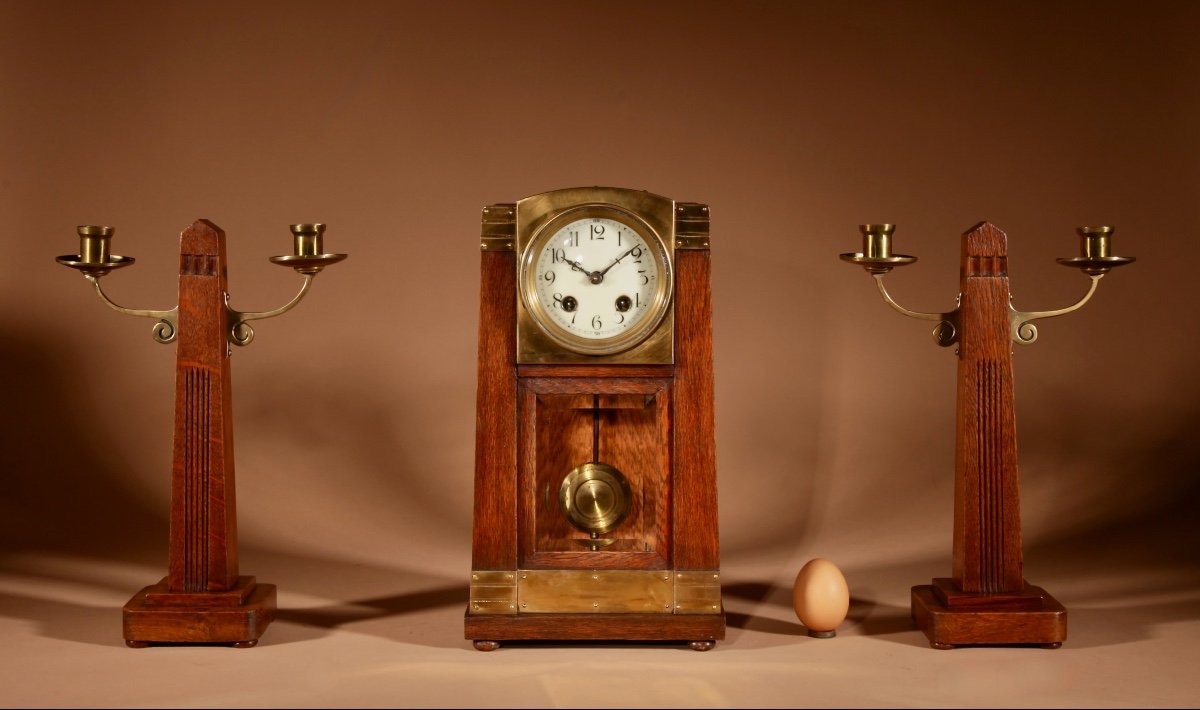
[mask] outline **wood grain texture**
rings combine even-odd
[[[518,489],[520,569],[666,569],[669,564],[669,511],[665,502],[669,499],[670,444],[669,419],[671,380],[641,377],[631,381],[615,378],[520,378],[518,389],[521,452]],[[625,520],[614,530],[602,536],[618,541],[594,552],[573,541],[587,539],[587,534],[573,527],[559,509],[559,491],[563,478],[575,467],[595,459],[613,466],[624,474],[631,488],[630,510]],[[629,406],[635,398],[642,406]]]
[[[936,648],[949,648],[968,645],[1040,645],[1057,648],[1067,637],[1067,614],[1065,608],[1055,599],[1039,587],[1029,585],[1029,593],[1041,599],[1038,608],[1013,608],[1002,605],[973,605],[968,608],[947,607],[937,599],[933,585],[917,585],[911,589],[911,605],[913,620]]]
[[[676,369],[673,420],[673,533],[674,567],[681,570],[719,570],[719,550],[715,440],[714,390],[712,345],[711,264],[709,250],[682,250],[676,252],[676,301],[675,334]]]
[[[674,373],[674,365],[583,365],[577,364],[555,365],[526,365],[518,365],[518,377],[559,377],[588,378],[605,377],[609,378],[662,377],[671,377]]]
[[[200,644],[205,643],[246,644],[259,639],[275,616],[277,605],[276,585],[256,583],[253,577],[242,577],[224,593],[203,593],[182,595],[169,592],[167,580],[141,589],[123,608],[123,635],[129,645],[138,646],[160,643]],[[155,596],[177,598],[170,601],[154,600]]]
[[[180,235],[179,297],[172,494],[168,585],[174,591],[200,592],[229,590],[237,583],[238,571],[230,364],[226,336],[228,326],[224,294],[228,291],[224,232],[207,220],[198,220]]]
[[[961,645],[1030,644],[1058,647],[1066,637],[1066,609],[1042,589],[1026,583],[1023,573],[1012,362],[1006,234],[989,223],[980,223],[963,235],[960,266],[959,357],[957,372],[956,449],[952,578],[935,578],[932,584],[912,587],[911,615],[935,648],[950,648]]]
[[[141,589],[122,609],[126,643],[135,647],[158,643],[227,643],[240,646],[253,646],[275,616],[276,586],[256,583],[255,577],[239,575],[232,424],[231,375],[227,336],[230,325],[224,294],[228,291],[224,232],[207,220],[198,220],[181,234],[180,246],[175,409],[168,574],[160,583]]]
[[[953,555],[953,576],[962,591],[988,594],[1018,592],[1024,588],[1012,364],[1012,346],[1009,324],[1010,291],[1006,268],[1008,243],[1004,232],[984,222],[962,236],[960,334],[957,385],[955,496]]]
[[[472,547],[472,570],[515,570],[517,566],[517,447],[517,384],[515,364],[516,292],[516,268],[514,251],[483,251],[481,255],[481,280],[477,380],[477,406]]]
[[[595,641],[644,640],[655,641],[717,641],[725,638],[724,614],[696,615],[636,614],[552,614],[509,616],[466,616],[464,639],[493,641],[516,640],[562,640]]]

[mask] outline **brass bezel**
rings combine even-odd
[[[671,254],[660,235],[644,220],[634,213],[613,204],[588,203],[563,210],[542,224],[526,246],[522,255],[520,290],[527,311],[543,333],[558,345],[573,352],[589,355],[612,355],[629,349],[641,342],[661,324],[673,291],[673,275]],[[575,222],[594,218],[612,219],[630,228],[645,241],[658,270],[653,299],[641,321],[623,332],[606,338],[586,338],[564,329],[553,320],[537,292],[535,270],[538,255],[550,240],[563,228]]]
[[[516,227],[518,284],[517,359],[519,364],[548,363],[590,363],[669,364],[673,363],[674,219],[674,201],[648,192],[621,188],[592,187],[557,190],[526,198],[517,203]],[[553,322],[537,295],[532,268],[545,242],[567,223],[590,216],[601,216],[619,221],[634,230],[644,239],[659,269],[658,281],[650,310],[642,322],[625,332],[605,339],[588,339],[570,333]]]

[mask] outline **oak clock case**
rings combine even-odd
[[[475,490],[471,593],[465,617],[465,636],[481,650],[494,650],[505,640],[680,641],[705,651],[725,636],[718,554],[712,389],[711,300],[707,206],[622,188],[571,188],[486,207],[483,211]]]

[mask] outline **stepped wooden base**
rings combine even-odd
[[[1047,648],[1059,648],[1067,636],[1067,611],[1061,604],[1041,588],[1029,584],[1019,593],[993,595],[965,593],[957,590],[948,578],[933,579],[933,584],[913,586],[911,592],[912,619],[929,639],[933,648],[948,649],[964,645],[1035,645]]]
[[[143,588],[128,601],[123,609],[124,637],[128,646],[137,648],[155,644],[227,644],[243,648],[254,646],[274,617],[277,606],[275,584],[257,584],[253,576],[241,576],[234,588],[226,592],[170,592],[165,577],[160,583]]]
[[[502,641],[523,640],[547,641],[641,641],[686,642],[693,649],[702,651],[712,649],[716,641],[725,639],[725,617],[723,612],[719,614],[594,614],[560,613],[509,615],[465,615],[465,639],[473,640],[476,648],[482,651],[497,649]]]

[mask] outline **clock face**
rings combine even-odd
[[[661,321],[669,303],[672,283],[669,255],[660,237],[644,222],[629,212],[612,207],[593,205],[567,210],[548,222],[531,241],[524,256],[522,295],[536,323],[558,344],[576,352],[599,355],[616,353],[634,346],[650,334]]]

